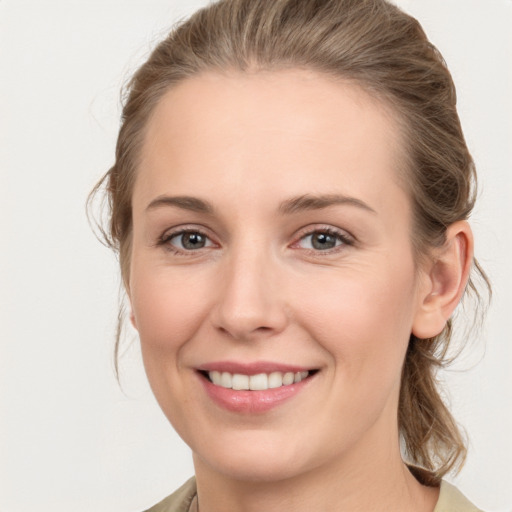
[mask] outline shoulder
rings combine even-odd
[[[474,505],[454,486],[443,480],[441,484],[439,499],[433,512],[483,512]]]
[[[196,485],[195,478],[191,478],[183,485],[172,494],[146,511],[144,512],[188,512],[191,503],[196,493]]]

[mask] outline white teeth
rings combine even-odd
[[[269,375],[268,380],[268,387],[271,389],[281,387],[283,384],[283,374],[280,372],[273,372]]]
[[[264,390],[276,388],[289,385],[300,382],[309,376],[309,371],[295,372],[272,372],[268,374],[263,373],[249,376],[242,374],[232,374],[227,372],[211,371],[207,374],[214,385],[230,389],[239,390]]]
[[[283,385],[289,385],[293,383],[294,381],[294,373],[292,372],[288,372],[284,374],[282,381]]]
[[[232,376],[231,374],[227,372],[223,372],[221,375],[220,387],[221,386],[225,388],[232,388]]]
[[[264,390],[268,389],[268,377],[267,375],[263,373],[264,374],[259,374],[251,376],[250,375],[249,384],[249,388],[252,390]]]
[[[213,371],[209,373],[209,376],[212,382],[216,385],[221,385],[221,373],[217,371]]]
[[[238,374],[234,374],[232,378],[232,388],[236,390],[248,390],[249,388],[249,376],[247,375]]]

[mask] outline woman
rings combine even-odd
[[[202,10],[172,31],[135,75],[129,87],[116,152],[116,162],[97,187],[106,186],[111,212],[108,241],[119,252],[122,275],[131,306],[131,322],[139,332],[146,374],[163,412],[192,450],[196,477],[150,511],[324,510],[465,511],[478,510],[441,477],[463,462],[465,450],[459,430],[436,389],[435,372],[446,354],[451,334],[451,316],[466,290],[474,290],[470,271],[481,272],[473,259],[473,238],[467,220],[474,203],[475,170],[458,121],[453,83],[438,51],[428,42],[418,22],[383,0],[224,0]]]

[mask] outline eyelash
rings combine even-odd
[[[325,255],[335,253],[341,250],[345,246],[353,246],[355,242],[353,238],[345,232],[331,227],[318,227],[312,228],[300,234],[298,240],[292,244],[292,247],[296,246],[303,240],[316,234],[321,234],[328,235],[334,238],[341,243],[330,249],[303,249],[313,255]]]
[[[196,227],[186,227],[175,231],[163,233],[157,242],[156,246],[164,246],[166,250],[180,256],[189,256],[200,251],[202,249],[210,247],[215,244],[208,235],[202,230]],[[301,233],[297,240],[290,245],[291,248],[297,247],[300,242],[316,234],[323,234],[331,236],[341,243],[330,249],[310,249],[308,248],[302,249],[310,254],[317,255],[322,255],[331,254],[339,251],[344,246],[353,246],[355,242],[353,238],[345,232],[329,227],[316,227]],[[178,248],[172,245],[170,241],[175,238],[185,235],[186,234],[196,234],[201,236],[211,242],[210,246],[200,248],[196,250],[192,249],[187,250]]]
[[[180,229],[176,231],[168,232],[164,232],[157,242],[157,246],[162,246],[168,251],[179,256],[188,256],[195,252],[198,252],[199,250],[192,250],[180,249],[172,245],[170,242],[173,239],[182,236],[186,234],[195,234],[199,235],[203,237],[211,242],[211,238],[202,230],[196,227],[192,227],[188,228],[186,227]]]

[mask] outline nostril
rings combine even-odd
[[[263,325],[254,327],[248,323],[239,322],[228,325],[218,325],[217,328],[219,332],[232,339],[242,341],[255,339],[261,336],[265,337],[269,336],[274,332],[278,332],[278,329],[268,326]]]

